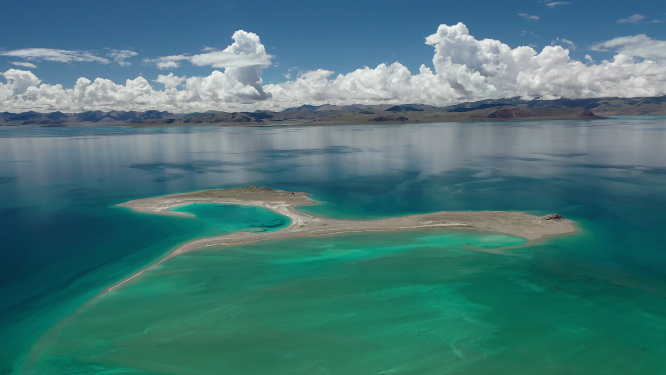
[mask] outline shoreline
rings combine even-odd
[[[216,246],[232,246],[271,240],[328,236],[346,233],[409,231],[448,228],[463,228],[503,233],[524,238],[529,242],[548,236],[578,232],[574,222],[561,217],[549,215],[542,217],[524,213],[501,211],[439,212],[373,220],[341,220],[318,217],[300,212],[295,207],[317,203],[308,197],[309,193],[298,193],[251,186],[244,188],[209,190],[128,201],[118,205],[142,213],[189,217],[194,216],[187,213],[171,212],[171,208],[194,203],[212,203],[246,205],[266,208],[289,218],[292,222],[286,227],[275,231],[254,233],[248,232],[238,232],[226,235],[203,238],[189,241],[178,246],[152,264],[119,282],[104,289],[101,293],[111,292],[135,279],[169,259],[188,252]]]
[[[214,123],[210,122],[192,123],[177,122],[169,123],[132,123],[120,122],[98,123],[93,122],[85,123],[64,123],[60,125],[20,124],[15,124],[1,123],[0,127],[14,128],[29,127],[58,128],[114,127],[135,129],[156,128],[201,127],[248,127],[269,128],[288,127],[353,126],[357,125],[361,126],[406,125],[419,125],[438,124],[459,123],[472,124],[526,122],[574,121],[607,120],[622,119],[622,117],[665,117],[661,115],[622,115],[622,116],[607,114],[612,117],[598,118],[562,117],[548,117],[544,116],[508,119],[468,119],[462,120],[454,119],[427,121],[412,120],[404,121],[384,121],[380,122],[358,121],[315,121],[293,122],[248,123],[228,122]]]
[[[272,128],[295,127],[316,127],[339,126],[369,126],[408,125],[431,125],[457,123],[464,124],[485,124],[490,123],[503,124],[533,122],[574,121],[611,120],[621,120],[628,117],[640,117],[645,118],[666,117],[666,115],[654,114],[643,115],[639,114],[624,115],[617,115],[610,113],[600,113],[606,118],[580,118],[534,117],[507,119],[442,120],[428,121],[404,121],[366,122],[361,121],[327,122],[257,123],[212,123],[208,122],[196,123],[158,123],[154,124],[117,122],[101,123],[89,122],[85,123],[65,123],[55,126],[35,124],[22,124],[0,123],[0,128],[17,128],[30,127],[53,128],[106,128],[111,127],[133,129],[166,128],[214,127],[231,128],[235,127],[242,128]]]

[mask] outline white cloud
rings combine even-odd
[[[200,66],[209,65],[215,68],[235,68],[255,66],[259,66],[264,68],[270,65],[273,56],[266,53],[265,48],[261,42],[257,34],[240,30],[234,33],[232,37],[234,43],[221,51],[212,51],[207,53],[192,56],[191,61],[195,65]]]
[[[298,72],[300,71],[298,67],[291,67],[286,70],[287,72],[282,74],[287,80],[291,79],[294,74],[294,72]]]
[[[197,66],[210,66],[214,68],[233,68],[254,67],[264,68],[270,66],[273,56],[266,53],[265,48],[261,42],[257,34],[240,30],[234,33],[232,37],[234,42],[222,51],[217,50],[211,47],[206,47],[203,49],[204,53],[191,56],[187,55],[178,55],[159,57],[155,59],[145,59],[144,62],[150,64],[154,64],[160,69],[171,69],[180,67],[180,61],[188,61]]]
[[[176,61],[172,60],[167,60],[169,61],[160,61],[156,63],[156,65],[159,69],[164,70],[177,68],[181,65]]]
[[[26,48],[24,49],[0,52],[0,55],[23,58],[32,61],[52,61],[65,63],[78,62],[98,62],[106,64],[111,63],[108,59],[94,55],[92,52],[84,51],[78,51],[43,48]]]
[[[553,2],[546,2],[545,5],[551,8],[553,8],[562,5],[566,5],[571,4],[571,2],[561,1],[557,1]]]
[[[435,105],[446,105],[482,99],[515,97],[570,98],[658,96],[666,94],[666,60],[654,51],[649,54],[645,44],[650,44],[652,50],[666,51],[661,42],[644,36],[619,38],[596,45],[597,50],[615,50],[619,52],[614,58],[595,63],[589,59],[584,62],[573,60],[569,55],[569,50],[559,45],[545,47],[539,52],[528,46],[513,48],[497,40],[490,39],[476,40],[463,23],[451,26],[441,25],[436,32],[426,38],[426,43],[435,49],[431,66],[422,65],[416,75],[399,62],[380,65],[374,68],[366,67],[344,74],[321,69],[299,73],[297,77],[285,83],[262,85],[261,74],[267,60],[242,58],[231,61],[226,58],[214,61],[228,65],[221,71],[215,70],[210,75],[201,77],[183,77],[172,74],[158,76],[155,82],[164,85],[164,89],[153,88],[143,76],[120,84],[102,78],[91,80],[81,77],[72,88],[42,83],[32,72],[12,69],[3,73],[7,83],[0,83],[0,111],[18,112],[27,110],[72,112],[86,110],[166,110],[179,113],[210,110],[247,111],[259,109],[278,110],[303,104],[406,103],[421,103]],[[257,38],[238,38],[229,50],[239,54],[262,54],[265,50]],[[246,61],[254,61],[255,65],[247,65]]]
[[[536,21],[540,19],[538,16],[533,15],[526,13],[518,13],[518,16],[522,17],[522,18],[527,20]]]
[[[147,58],[143,60],[144,63],[149,64],[155,64],[157,68],[163,70],[170,69],[174,69],[180,67],[180,61],[188,60],[192,57],[184,55],[173,55],[171,56],[166,56],[160,57],[153,59],[149,59]]]
[[[577,48],[574,42],[571,41],[564,38],[560,38],[558,37],[550,43],[552,44],[550,45],[560,45],[565,46],[574,50],[578,49]]]
[[[646,18],[646,16],[639,14],[635,14],[625,19],[620,19],[615,22],[620,23],[630,23],[637,24],[639,23]]]
[[[31,72],[14,69],[11,69],[3,74],[8,83],[8,84],[1,86],[3,93],[6,97],[8,93],[13,96],[24,94],[29,88],[36,87],[42,82]]]
[[[644,34],[640,34],[638,35],[614,38],[614,39],[592,45],[590,48],[595,51],[613,51],[621,54],[653,60],[666,60],[666,41],[656,40],[651,38]]]
[[[34,64],[29,62],[9,62],[12,64],[16,66],[24,67],[29,68],[36,68],[38,67]]]
[[[182,84],[185,80],[185,78],[176,76],[172,73],[168,74],[170,75],[158,75],[158,77],[155,81],[155,82],[162,83],[165,87],[166,90],[170,90],[175,89]]]
[[[137,52],[130,50],[120,50],[112,49],[106,54],[121,66],[129,66],[132,64],[124,60],[129,58],[137,56],[138,54]]]

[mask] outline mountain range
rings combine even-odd
[[[517,98],[487,100],[464,103],[446,107],[436,107],[428,105],[412,104],[395,105],[391,104],[369,105],[360,104],[343,106],[329,105],[304,105],[279,111],[231,112],[210,111],[205,113],[180,114],[163,111],[89,111],[78,113],[67,113],[59,112],[43,113],[31,111],[16,114],[7,112],[0,113],[0,125],[39,125],[43,126],[90,125],[160,126],[171,125],[187,126],[198,125],[237,125],[322,124],[422,123],[445,122],[461,122],[572,119],[599,119],[608,116],[655,116],[666,115],[666,96],[661,97],[625,98],[560,99],[550,100],[524,100]]]

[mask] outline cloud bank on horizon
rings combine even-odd
[[[629,97],[666,95],[666,68],[665,41],[654,40],[644,35],[618,38],[594,45],[590,49],[617,53],[612,59],[595,64],[590,57],[586,63],[570,58],[568,49],[559,45],[545,46],[541,52],[526,46],[512,48],[498,40],[474,38],[462,22],[452,26],[440,25],[436,33],[426,37],[425,43],[434,47],[433,69],[423,64],[414,75],[402,63],[381,64],[375,68],[364,67],[346,74],[320,69],[301,73],[297,78],[283,83],[263,85],[262,70],[271,65],[272,56],[267,53],[258,35],[240,30],[233,34],[234,43],[222,51],[208,49],[203,54],[167,56],[143,61],[164,69],[176,69],[182,62],[224,69],[214,71],[208,76],[182,77],[173,74],[160,75],[153,81],[165,87],[156,91],[144,77],[128,79],[124,85],[102,78],[95,79],[79,78],[73,88],[68,89],[59,84],[45,84],[31,71],[10,69],[2,74],[8,83],[0,83],[0,110],[14,112],[27,110],[77,112],[87,110],[165,110],[179,113],[212,110],[234,111],[277,110],[304,104],[340,104],[419,103],[439,106],[477,100],[515,97],[530,98],[556,98]],[[97,61],[84,53],[72,56],[60,50],[41,51],[19,50],[34,61],[41,59],[81,61]],[[107,56],[122,65],[127,57],[137,56],[135,52],[112,50]]]

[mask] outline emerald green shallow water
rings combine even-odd
[[[218,373],[249,374],[265,373],[278,374],[343,373],[349,374],[427,372],[440,373],[444,368],[455,369],[491,355],[499,349],[489,341],[500,327],[492,320],[483,317],[492,313],[487,306],[476,303],[463,292],[502,279],[512,272],[501,272],[503,266],[515,262],[513,258],[484,253],[479,250],[525,243],[523,239],[502,234],[438,231],[428,232],[334,236],[330,238],[298,239],[194,252],[168,262],[136,284],[101,297],[72,316],[39,344],[30,373],[80,373],[101,372],[175,374]],[[516,293],[526,293],[523,286]]]
[[[41,340],[28,361],[29,374],[121,373],[126,374],[439,374],[447,373],[498,374],[658,373],[664,366],[658,358],[666,356],[662,299],[644,293],[571,278],[554,277],[534,269],[532,257],[521,248],[514,249],[515,257],[484,252],[498,247],[523,244],[525,240],[507,235],[468,231],[443,231],[344,235],[327,238],[296,239],[193,252],[167,262],[136,283],[105,295],[84,307]],[[613,303],[621,298],[623,305]]]
[[[173,208],[169,211],[188,213],[194,215],[193,220],[201,221],[210,226],[209,232],[213,235],[228,234],[234,232],[242,231],[259,232],[278,230],[287,226],[291,222],[288,218],[269,210],[253,206],[248,206],[208,203],[194,203]]]

